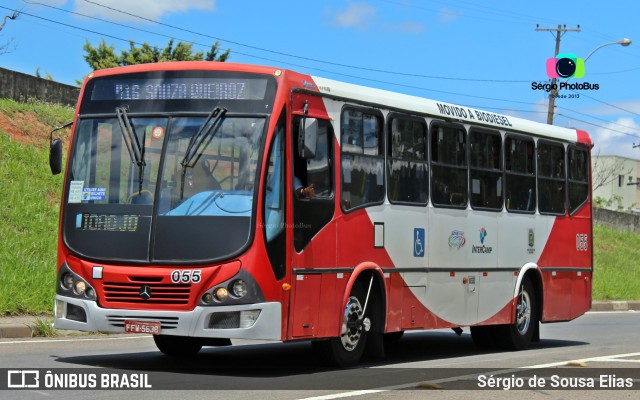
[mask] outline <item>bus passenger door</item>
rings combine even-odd
[[[341,297],[335,295],[336,286],[342,281],[346,282],[346,278],[335,273],[324,273],[323,269],[334,267],[336,260],[336,229],[333,220],[335,208],[335,186],[333,180],[333,147],[334,137],[330,121],[308,117],[304,118],[310,129],[314,129],[316,134],[315,152],[301,157],[298,151],[298,140],[302,117],[295,116],[292,124],[293,174],[291,178],[293,213],[292,298],[290,313],[289,333],[292,338],[325,336],[334,318],[332,311],[339,308]],[[312,104],[316,99],[310,98],[308,102]]]

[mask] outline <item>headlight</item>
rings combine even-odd
[[[85,282],[83,281],[77,280],[79,281],[76,281],[74,286],[74,290],[77,295],[84,295],[85,292],[87,287]]]
[[[248,292],[247,284],[242,280],[240,279],[235,281],[234,281],[232,285],[232,291],[234,296],[238,298],[241,298],[245,296]]]
[[[265,298],[256,281],[247,271],[241,269],[236,275],[222,282],[212,282],[210,286],[201,295],[199,302],[199,306],[213,306],[230,305],[251,304],[264,302]]]
[[[213,300],[213,296],[212,294],[207,292],[202,297],[202,302],[206,304],[210,304]]]
[[[229,295],[229,293],[227,289],[222,287],[221,288],[217,288],[214,292],[214,294],[215,298],[219,301],[223,301],[227,299]]]
[[[68,290],[72,289],[74,280],[73,275],[69,273],[66,273],[62,276],[61,283],[63,287],[64,288]]]
[[[60,268],[58,272],[58,285],[56,293],[61,295],[91,300],[96,300],[96,292],[92,286],[80,276],[73,272],[65,263]]]

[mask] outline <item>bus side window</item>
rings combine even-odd
[[[428,174],[426,128],[425,121],[401,116],[393,116],[389,124],[388,177],[388,197],[391,202],[407,204],[426,205],[428,197]]]
[[[498,211],[502,209],[503,205],[504,192],[503,187],[503,174],[501,158],[502,150],[502,139],[500,133],[496,131],[475,128],[471,128],[470,135],[470,153],[471,205],[474,208]]]
[[[285,220],[285,193],[284,189],[285,167],[285,114],[284,110],[278,123],[269,152],[263,189],[264,195],[263,213],[264,231],[267,252],[276,280],[282,279],[286,273],[286,243]]]
[[[508,135],[505,141],[505,183],[506,207],[508,211],[534,213],[536,209],[536,174],[534,158],[535,150],[535,144],[533,139]]]
[[[384,147],[382,117],[373,110],[345,109],[342,114],[341,133],[341,144],[342,154],[341,158],[342,182],[342,207],[347,210],[362,206],[382,203],[385,194],[384,187]]]
[[[313,187],[312,195],[307,197],[322,198],[328,198],[333,194],[332,185],[331,161],[332,157],[331,150],[331,141],[333,138],[330,122],[323,120],[318,120],[316,148],[316,153],[313,158],[305,159],[300,158],[296,152],[294,152],[294,186],[301,186],[305,188]],[[297,143],[299,123],[299,117],[293,122],[294,136],[293,134],[294,148],[297,148]],[[296,191],[296,195],[300,197],[300,194]]]
[[[565,161],[564,147],[562,144],[543,141],[538,141],[537,157],[539,201],[538,208],[541,213],[561,215],[565,213],[566,194],[565,185]]]
[[[588,170],[588,158],[587,151],[573,146],[570,146],[567,153],[568,159],[568,193],[569,205],[568,203],[569,212],[572,214],[587,202],[589,193]]]
[[[466,132],[462,126],[437,122],[431,125],[430,131],[432,180],[431,195],[432,202],[435,206],[465,208],[468,202],[468,192]]]

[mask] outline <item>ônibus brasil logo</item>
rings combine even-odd
[[[549,78],[556,79],[580,79],[584,77],[585,73],[585,64],[584,59],[577,57],[572,53],[561,53],[556,56],[546,60],[546,73]],[[572,83],[565,81],[558,83],[548,83],[532,82],[532,90],[544,90],[548,92],[552,90],[558,91],[563,89],[570,90],[599,90],[599,84],[592,84],[588,82]]]

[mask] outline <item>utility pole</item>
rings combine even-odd
[[[581,30],[579,25],[575,28],[567,28],[565,24],[564,26],[559,24],[556,28],[540,28],[538,24],[536,27],[536,31],[547,31],[551,32],[555,37],[556,41],[554,57],[558,55],[560,51],[560,41],[563,34],[569,31],[576,32],[580,32]],[[553,125],[553,119],[555,103],[555,99],[558,91],[556,89],[552,89],[549,96],[549,103],[547,121],[548,124]],[[552,78],[552,88],[555,88],[557,80],[556,78]]]

